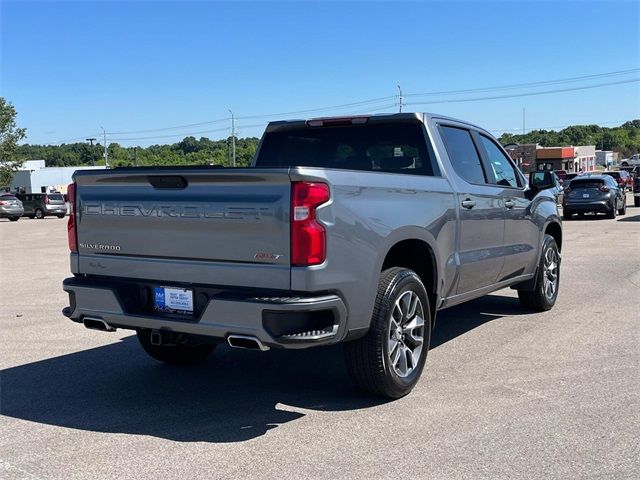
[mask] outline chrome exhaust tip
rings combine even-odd
[[[101,318],[84,316],[83,320],[83,324],[87,329],[103,331],[110,332],[115,332],[116,328],[110,325]]]
[[[240,348],[254,350],[267,351],[271,348],[262,343],[259,339],[253,336],[237,335],[228,335],[227,340],[229,345],[234,348]]]

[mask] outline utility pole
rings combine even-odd
[[[93,145],[96,140],[96,138],[87,138],[86,141],[90,142],[91,159],[91,163],[93,167],[95,164],[94,158],[93,155]]]
[[[399,91],[399,111],[401,114],[402,110],[403,102],[403,97],[402,90],[400,85],[397,85],[397,87]]]
[[[103,132],[104,150],[104,154],[103,154],[105,161],[105,168],[108,168],[108,153],[106,139],[106,131],[103,126],[101,128]]]
[[[232,159],[232,166],[235,167],[236,165],[236,158],[235,137],[235,118],[233,113],[229,108],[228,112],[229,111],[231,115],[231,125],[232,147],[232,151],[231,155]]]
[[[138,167],[137,158],[137,146],[134,146],[134,166]]]

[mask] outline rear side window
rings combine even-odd
[[[433,176],[434,172],[422,125],[418,123],[391,123],[383,124],[312,127],[307,125],[266,134],[254,165],[260,167],[275,167],[304,166],[411,174]]]
[[[483,135],[479,135],[482,145],[486,151],[488,160],[497,185],[509,187],[520,187],[520,180],[515,168],[506,156],[492,140]]]
[[[470,131],[465,129],[455,127],[441,126],[440,129],[447,152],[450,159],[457,174],[463,178],[468,182],[474,184],[485,184],[486,180],[480,158],[473,141]]]

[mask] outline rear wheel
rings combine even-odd
[[[551,235],[545,234],[536,280],[533,290],[529,291],[522,290],[518,290],[519,299],[522,305],[534,311],[546,311],[551,309],[554,305],[557,299],[558,294],[560,270],[560,257],[557,245],[554,239]]]
[[[611,219],[615,219],[616,218],[617,210],[617,201],[614,201],[614,202],[611,209],[607,212],[607,218]]]
[[[618,214],[621,215],[625,215],[626,213],[626,199],[624,199],[623,202],[622,208],[618,209]]]
[[[640,207],[640,197],[635,197],[634,195],[634,207]]]
[[[350,377],[357,386],[373,394],[391,398],[399,398],[409,393],[419,380],[426,360],[431,335],[431,320],[428,296],[420,279],[414,271],[405,268],[393,267],[381,273],[371,324],[367,335],[357,340],[345,344],[345,359]]]
[[[60,219],[62,219],[66,216],[63,214],[59,214],[56,216]]]
[[[153,358],[162,362],[175,365],[192,365],[204,361],[215,348],[216,344],[202,344],[192,343],[190,338],[187,334],[181,335],[172,334],[170,342],[158,345],[152,343],[152,331],[148,329],[141,329],[137,331],[137,336],[140,343],[145,352]],[[161,341],[166,341],[166,338]]]
[[[18,216],[11,216],[13,217],[9,217],[9,220],[13,222],[18,221],[20,217]]]
[[[564,211],[563,209],[563,219],[566,220],[571,220],[573,216],[573,212],[569,211],[565,209]]]
[[[38,219],[42,219],[44,218],[44,214],[42,209],[36,209],[34,213],[35,218]]]

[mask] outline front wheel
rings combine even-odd
[[[617,203],[615,200],[611,208],[607,213],[607,218],[611,219],[615,219],[616,218],[617,210]]]
[[[17,221],[21,218],[18,216],[11,216],[13,217],[9,217],[9,220],[13,222]]]
[[[558,295],[560,271],[560,254],[555,240],[551,235],[545,234],[535,284],[533,290],[518,290],[518,296],[522,305],[527,308],[536,311],[546,311],[551,309],[555,305]]]
[[[141,329],[137,331],[137,336],[140,344],[147,354],[153,358],[162,362],[175,365],[192,365],[204,361],[215,348],[216,344],[196,344],[190,343],[190,339],[188,335],[179,335],[174,338],[171,338],[171,342],[158,345],[152,343],[152,331],[148,329]]]
[[[44,218],[44,214],[42,210],[40,209],[36,209],[34,213],[35,218],[38,219],[42,219]]]
[[[431,330],[431,317],[428,297],[425,288],[417,274],[413,271],[405,268],[394,267],[381,272],[371,323],[368,333],[362,338],[345,344],[345,358],[349,374],[354,383],[362,389],[374,394],[390,398],[399,398],[409,393],[417,383],[424,367],[429,346]]]
[[[65,217],[65,215],[63,214],[59,214],[56,216],[60,219],[66,218]]]

